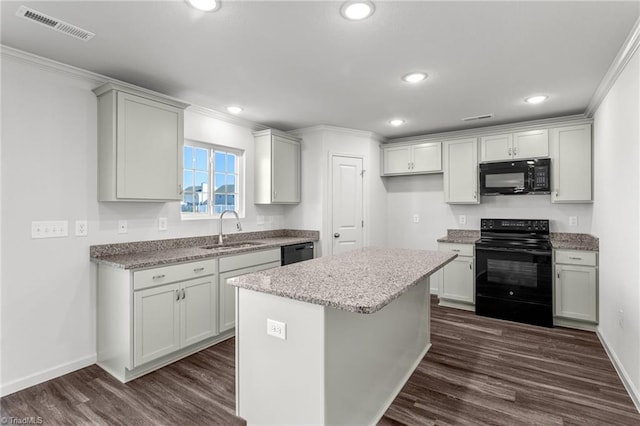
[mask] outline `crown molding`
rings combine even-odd
[[[503,132],[511,132],[515,130],[522,131],[543,127],[551,127],[563,125],[584,124],[592,123],[593,119],[587,117],[583,114],[577,114],[575,115],[565,116],[536,120],[484,127],[437,133],[420,135],[393,139],[386,141],[392,143],[413,142],[417,141],[436,140],[470,137],[476,137]]]
[[[109,84],[141,93],[152,96],[153,98],[160,97],[173,100],[179,103],[189,104],[189,102],[160,93],[83,69],[3,45],[0,44],[0,51],[3,61],[7,59],[35,66],[46,71],[55,72],[95,84],[96,88],[102,85]],[[267,129],[267,126],[197,105],[191,105],[186,110],[201,114],[222,121],[248,128],[254,131]]]
[[[287,132],[288,133],[296,136],[300,136],[304,134],[319,132],[330,132],[347,134],[353,136],[357,136],[371,139],[375,140],[379,142],[385,142],[388,140],[386,138],[374,132],[329,125],[317,125],[304,128],[292,130]]]
[[[197,105],[192,105],[186,109],[187,111],[196,113],[212,118],[232,124],[239,125],[239,126],[248,128],[254,131],[258,131],[270,129],[270,127],[264,125],[259,123],[244,119],[238,117],[233,115],[224,113],[201,106]]]
[[[618,52],[618,53],[599,85],[591,99],[585,111],[585,116],[592,117],[620,75],[624,70],[626,66],[640,45],[640,18],[638,18],[627,38]]]

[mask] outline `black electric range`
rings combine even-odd
[[[553,327],[552,284],[552,250],[549,238],[549,220],[513,219],[481,219],[481,238],[475,243],[476,257],[476,314],[484,316],[549,327]]]

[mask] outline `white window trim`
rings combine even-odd
[[[238,174],[236,184],[238,188],[238,194],[239,208],[237,212],[240,218],[245,218],[245,187],[244,183],[245,177],[245,150],[233,147],[189,139],[184,139],[184,146],[189,146],[199,148],[229,152],[238,156]],[[200,213],[184,212],[180,211],[182,221],[191,221],[219,219],[219,214],[214,213],[214,206],[211,204],[209,213]],[[214,179],[215,171],[209,175],[211,191],[214,191]],[[181,170],[184,170],[184,164],[181,164]],[[234,217],[232,216],[225,216],[225,219]],[[210,171],[214,166],[210,163]],[[183,176],[184,172],[180,174]]]

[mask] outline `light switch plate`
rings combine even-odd
[[[68,235],[68,221],[32,221],[31,236],[33,239],[67,237]]]
[[[420,214],[414,214],[413,217],[413,223],[419,223],[420,220],[419,215]]]

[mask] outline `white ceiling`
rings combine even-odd
[[[498,2],[375,1],[375,15],[361,22],[346,21],[339,13],[341,2],[321,1],[224,1],[216,13],[197,12],[183,1],[42,1],[1,1],[1,40],[2,44],[180,98],[194,104],[224,112],[227,105],[238,104],[246,109],[240,117],[283,130],[323,124],[372,131],[389,138],[582,113],[640,14],[640,2],[585,1],[581,2],[502,1]],[[14,16],[21,4],[97,34],[91,41],[83,42]],[[415,70],[427,71],[430,78],[416,86],[401,82],[402,75]],[[550,95],[546,103],[535,106],[524,104],[524,97],[540,93]],[[463,123],[460,118],[493,112],[494,118],[480,122]],[[389,126],[388,120],[395,117],[405,118],[406,125],[396,128]]]

